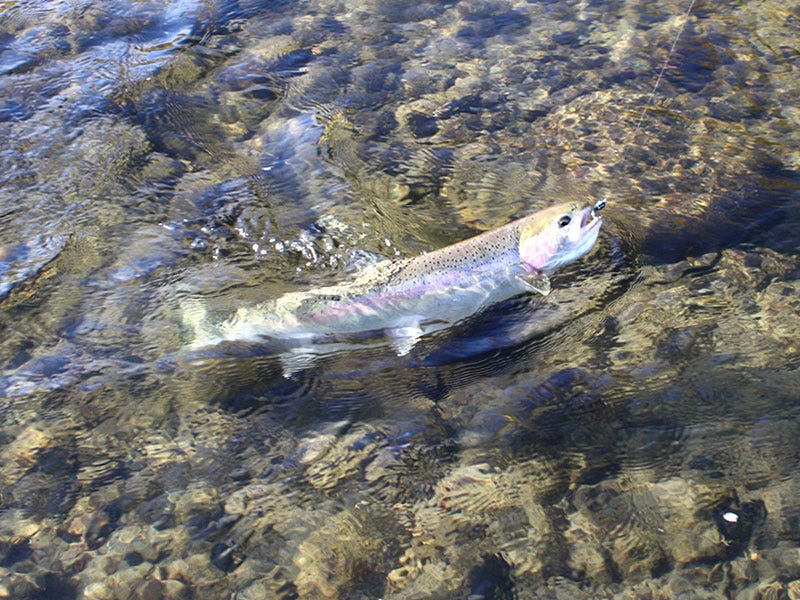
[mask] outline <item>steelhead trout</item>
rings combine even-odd
[[[296,357],[312,357],[369,340],[384,340],[392,344],[400,355],[407,354],[422,335],[443,329],[476,313],[490,305],[526,292],[550,293],[548,274],[588,253],[597,240],[602,220],[595,212],[604,206],[601,201],[593,208],[564,204],[542,210],[501,227],[438,250],[411,258],[382,262],[368,268],[353,281],[311,291],[290,293],[251,308],[241,308],[230,318],[213,327],[205,322],[204,311],[191,310],[184,313],[184,322],[194,328],[199,335],[191,347],[195,349],[227,341],[256,342],[279,341]],[[284,374],[306,366],[302,359],[291,366],[284,365]]]

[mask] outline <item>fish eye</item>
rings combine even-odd
[[[571,217],[568,215],[562,215],[558,220],[558,227],[561,228],[566,227],[571,221]]]

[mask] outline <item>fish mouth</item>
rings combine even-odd
[[[581,216],[580,227],[582,231],[586,231],[599,226],[602,222],[602,217],[596,215],[592,209],[587,207],[581,211]]]

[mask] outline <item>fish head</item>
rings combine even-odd
[[[520,230],[519,254],[523,265],[529,270],[547,273],[576,260],[590,251],[598,238],[602,220],[590,207],[580,207],[575,204],[562,204],[534,213]]]

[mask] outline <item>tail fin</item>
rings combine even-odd
[[[182,324],[185,330],[190,336],[188,348],[195,349],[218,343],[223,340],[216,329],[211,323],[208,316],[208,312],[205,305],[201,300],[192,298],[193,299],[185,299],[180,302]]]

